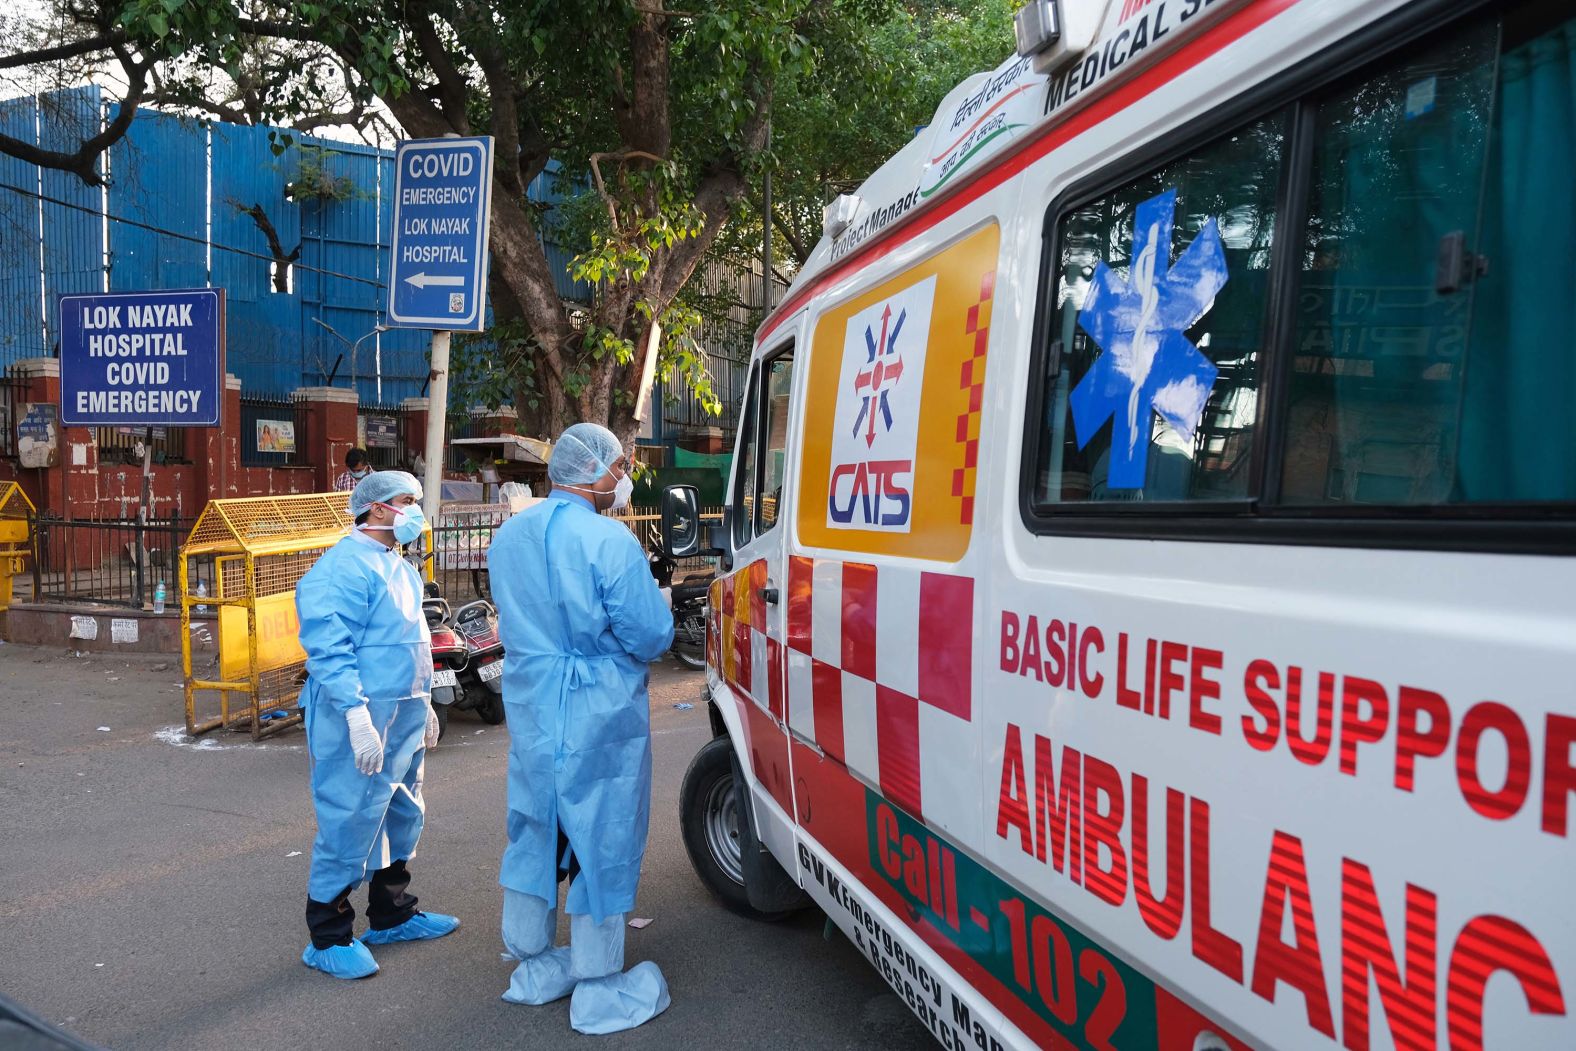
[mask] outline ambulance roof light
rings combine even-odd
[[[826,236],[835,240],[851,225],[862,201],[858,195],[842,194],[823,208],[823,231]]]
[[[1030,0],[1015,13],[1015,25],[1017,52],[1020,56],[1029,57],[1040,53],[1052,47],[1061,38],[1061,21],[1058,0]]]

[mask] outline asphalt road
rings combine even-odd
[[[113,1049],[406,1048],[636,1048],[930,1048],[928,1034],[840,933],[824,939],[822,915],[812,911],[775,926],[738,918],[715,903],[693,874],[678,833],[677,796],[685,767],[709,735],[699,675],[659,663],[653,677],[654,786],[652,826],[637,914],[655,922],[628,935],[628,962],[653,958],[667,975],[674,1003],[664,1015],[632,1033],[589,1039],[569,1030],[567,1001],[534,1009],[503,1003],[511,962],[500,958],[498,862],[503,843],[507,733],[461,714],[427,764],[428,823],[412,873],[423,905],[460,916],[463,928],[443,940],[378,948],[381,973],[362,982],[335,981],[303,966],[305,880],[314,827],[307,788],[307,758],[299,731],[260,745],[224,732],[193,742],[182,734],[179,662],[0,646],[0,991],[83,1037]]]

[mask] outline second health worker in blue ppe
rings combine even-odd
[[[308,677],[301,699],[311,763],[311,783],[318,828],[311,861],[306,916],[311,938],[302,962],[338,978],[364,978],[379,969],[367,946],[440,937],[459,927],[455,917],[419,911],[406,866],[415,851],[425,815],[421,791],[425,750],[437,741],[437,721],[430,704],[432,665],[429,631],[421,608],[422,581],[397,548],[422,534],[419,482],[407,472],[387,471],[368,474],[353,488],[348,506],[356,524],[350,534],[324,553],[297,584],[296,601]],[[355,940],[350,894],[368,877],[368,933]]]
[[[636,1027],[665,1010],[670,998],[661,970],[650,960],[623,971],[625,914],[633,909],[648,830],[652,766],[646,665],[667,651],[674,633],[670,608],[649,570],[642,548],[625,525],[598,513],[627,504],[631,484],[624,450],[610,430],[590,423],[569,427],[554,446],[548,469],[553,488],[547,499],[515,515],[498,530],[487,557],[506,655],[504,698],[510,736],[507,845],[501,868],[504,945],[518,960],[505,1000],[539,1005],[571,995],[570,1024],[582,1033],[609,1033]],[[558,883],[568,877],[569,946],[554,948]]]

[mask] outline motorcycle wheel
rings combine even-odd
[[[449,711],[450,705],[446,704],[438,704],[433,706],[437,719],[439,731],[438,736],[440,742],[446,733],[449,717]]]
[[[706,664],[705,648],[706,640],[706,628],[704,610],[696,609],[682,613],[676,620],[674,639],[671,651],[677,660],[686,667],[697,670],[704,669]]]
[[[476,710],[479,717],[489,725],[498,725],[504,722],[505,712],[502,699],[500,695],[488,693],[477,706]]]

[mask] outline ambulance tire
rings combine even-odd
[[[741,916],[771,922],[785,918],[790,912],[767,912],[751,907],[743,880],[739,854],[742,838],[737,822],[748,820],[740,811],[736,797],[731,740],[725,735],[714,739],[699,751],[686,772],[681,789],[680,810],[682,836],[693,867],[704,885],[726,908]]]

